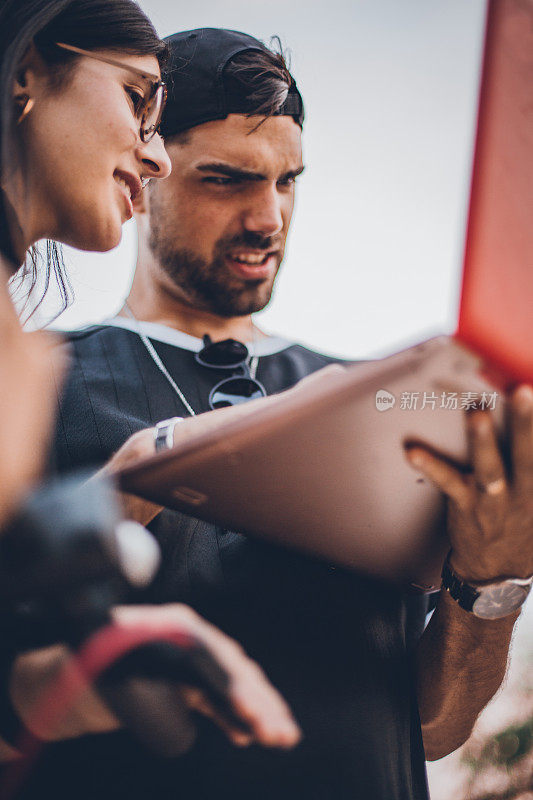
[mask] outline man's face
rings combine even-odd
[[[226,317],[246,315],[261,309],[268,303],[282,258],[294,204],[295,179],[302,170],[301,130],[290,116],[270,117],[254,130],[262,118],[233,114],[223,120],[206,123],[191,130],[185,144],[170,140],[166,145],[173,169],[170,177],[150,190],[150,246],[163,271],[167,288],[190,305]]]

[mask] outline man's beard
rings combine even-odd
[[[189,305],[206,310],[223,317],[245,316],[263,309],[269,303],[272,293],[274,280],[270,278],[244,281],[231,274],[225,261],[225,257],[231,250],[246,247],[267,251],[280,248],[273,237],[265,237],[250,231],[228,239],[220,239],[215,245],[213,259],[209,262],[189,250],[172,248],[152,227],[150,247],[164,271],[183,294]],[[282,250],[275,253],[278,262],[275,275],[282,258]]]

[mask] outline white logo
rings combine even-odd
[[[395,396],[391,393],[383,389],[381,389],[376,392],[375,402],[377,410],[381,412],[389,410],[393,408],[395,404],[396,400]]]

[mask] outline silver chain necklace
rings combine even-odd
[[[142,329],[141,324],[125,300],[124,308],[129,316],[134,322],[136,326],[136,331],[152,359],[158,368],[165,377],[172,388],[188,412],[192,416],[196,416],[196,413],[177,384],[172,377],[165,366],[150,340]],[[250,377],[255,379],[258,365],[259,357],[255,356],[250,359],[249,363]]]

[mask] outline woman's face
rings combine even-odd
[[[148,93],[151,85],[135,72],[81,56],[72,66],[69,78],[61,88],[51,89],[44,72],[29,67],[26,73],[26,90],[34,100],[34,106],[17,128],[24,140],[26,191],[26,218],[22,226],[32,239],[52,238],[81,249],[105,251],[119,245],[122,225],[133,215],[130,196],[140,192],[140,178],[165,178],[170,174],[171,166],[161,139],[157,133],[147,144],[140,140],[139,96]],[[154,56],[134,56],[114,51],[97,51],[98,55],[108,56],[137,69],[159,76],[158,62]]]

